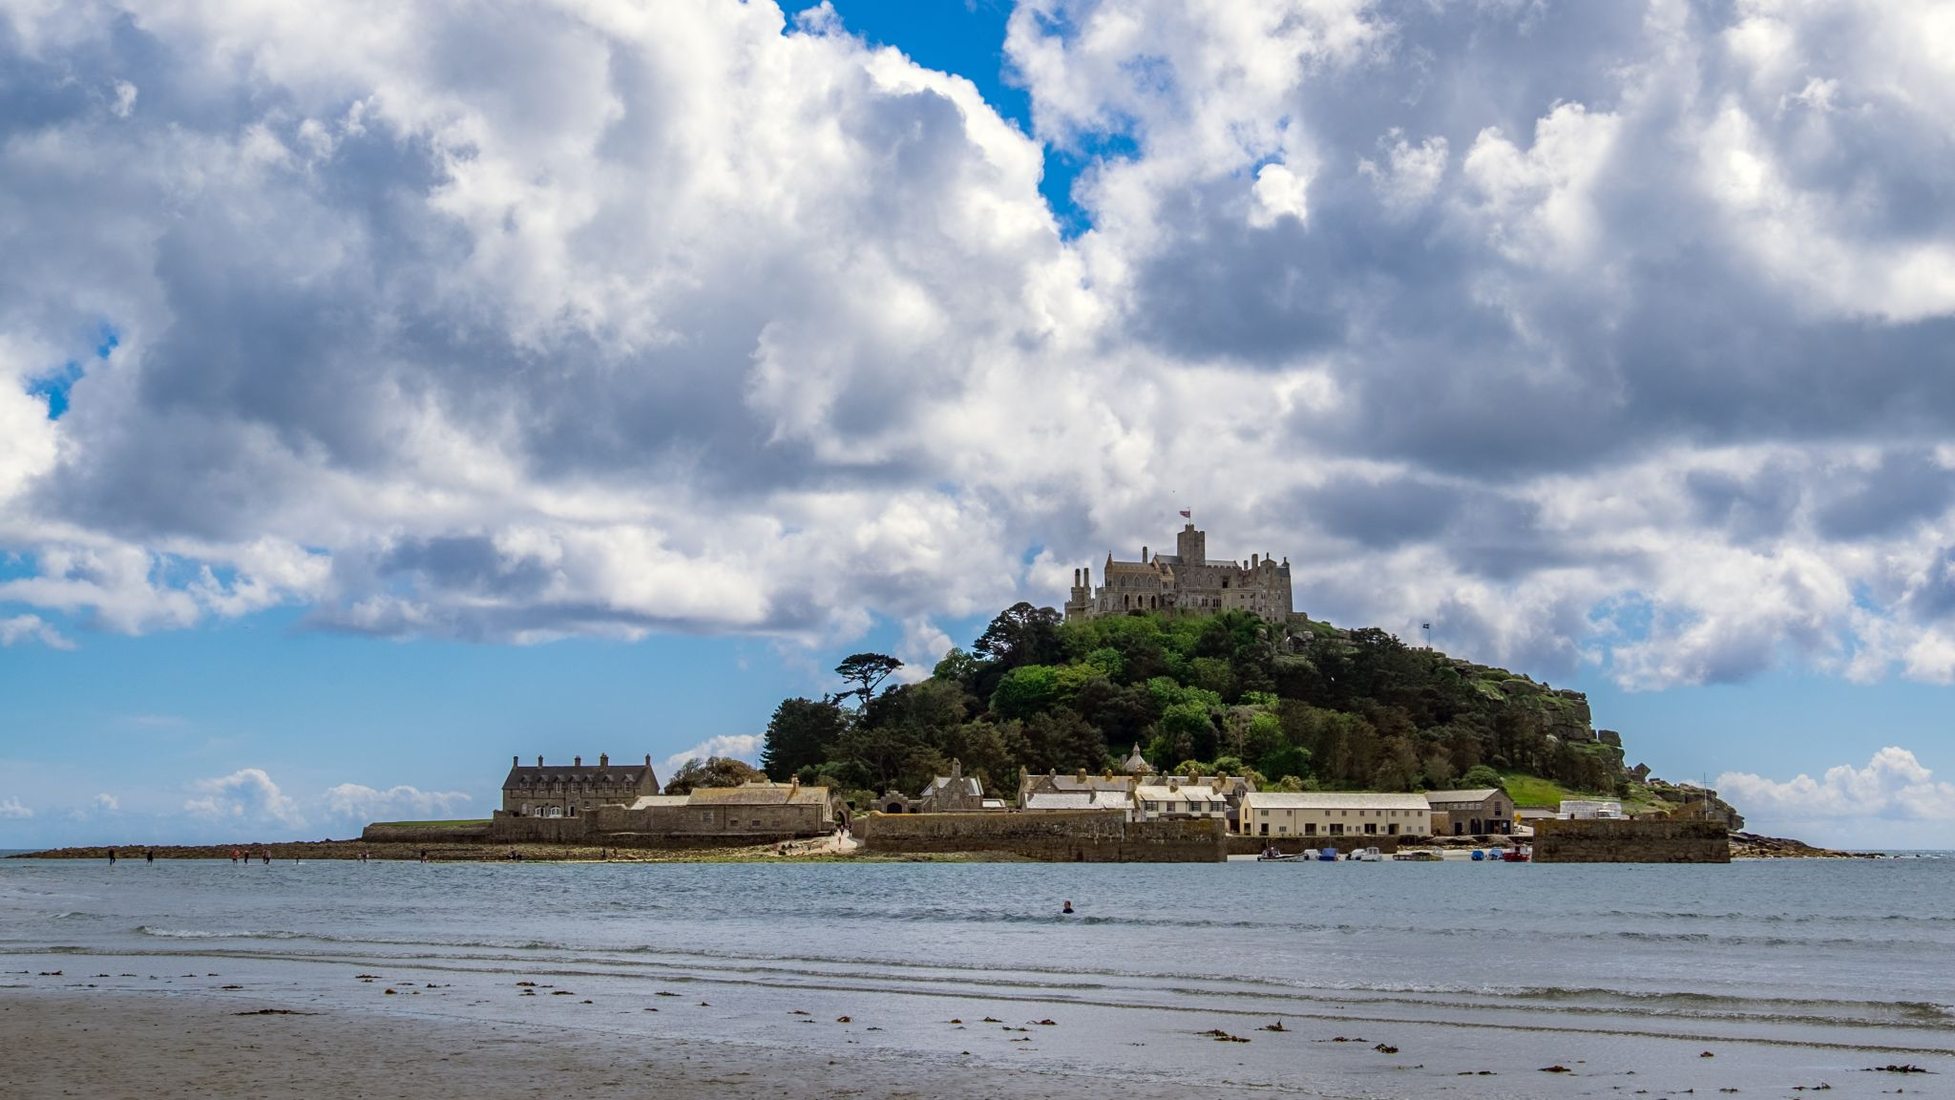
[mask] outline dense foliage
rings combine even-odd
[[[1612,790],[1621,784],[1621,748],[1596,740],[1582,696],[1406,644],[1378,629],[1343,630],[1300,619],[1276,625],[1240,611],[1180,619],[1140,614],[1067,623],[1053,610],[1019,603],[995,619],[970,648],[951,650],[926,680],[875,691],[862,673],[892,675],[900,665],[882,655],[854,654],[836,671],[849,686],[821,700],[787,699],[769,724],[762,765],[777,780],[792,775],[866,795],[892,788],[914,794],[955,757],[991,791],[1014,792],[1019,772],[1113,769],[1135,743],[1155,766],[1176,771],[1251,773],[1273,788],[1408,790],[1498,783],[1497,770],[1536,774],[1584,790]]]

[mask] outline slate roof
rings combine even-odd
[[[594,765],[514,765],[503,783],[504,790],[568,782],[592,782],[608,784],[639,784],[652,770],[650,766],[640,763],[621,764],[615,763],[606,766]]]
[[[1426,797],[1430,803],[1468,803],[1483,802],[1500,792],[1494,788],[1435,791],[1424,792]]]
[[[1033,791],[1026,796],[1024,808],[1029,811],[1049,810],[1129,809],[1129,799],[1125,793],[1108,790],[1058,792],[1048,791]]]
[[[953,787],[972,798],[979,798],[982,794],[981,786],[977,778],[961,776],[936,776],[923,792],[922,797],[927,797]]]
[[[658,807],[679,807],[687,805],[690,801],[690,795],[647,795],[638,797],[628,808],[635,810],[643,810]]]

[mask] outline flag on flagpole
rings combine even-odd
[[[1180,517],[1191,519],[1192,517],[1191,510],[1184,509],[1179,511]]]

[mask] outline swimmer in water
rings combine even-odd
[[[1071,915],[1075,914],[1075,910],[1073,904],[1070,900],[1064,900],[1061,911],[1062,915]]]

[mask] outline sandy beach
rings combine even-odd
[[[505,1097],[938,1097],[984,1095],[1009,1098],[1050,1096],[1163,1098],[1186,1096],[1185,1088],[907,1056],[839,1051],[827,1058],[760,1045],[687,1039],[647,1039],[598,1026],[538,1026],[413,1016],[382,1016],[178,995],[100,992],[80,994],[0,990],[0,1048],[10,1052],[0,1095],[37,1098],[70,1096],[167,1098],[414,1097],[429,1100],[481,1100]]]

